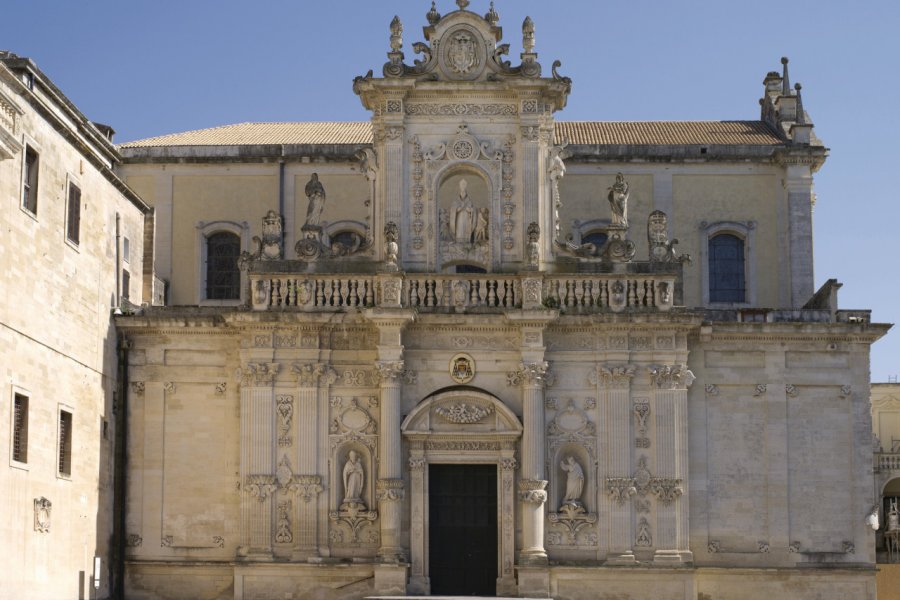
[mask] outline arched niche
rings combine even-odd
[[[438,219],[439,266],[442,271],[451,270],[457,265],[463,264],[475,266],[490,272],[492,264],[496,216],[493,198],[494,194],[489,174],[478,163],[457,163],[450,165],[437,175],[435,191]],[[465,199],[462,190],[465,185]]]
[[[476,389],[457,389],[437,393],[420,402],[401,424],[401,431],[408,444],[410,475],[410,590],[416,593],[428,593],[430,589],[428,548],[430,540],[429,521],[428,470],[430,464],[497,464],[497,469],[498,589],[515,589],[515,496],[516,446],[522,435],[522,425],[514,413],[501,401],[492,395]]]

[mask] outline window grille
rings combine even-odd
[[[59,420],[59,449],[58,470],[60,475],[71,476],[72,452],[72,413],[65,411],[60,411]]]
[[[13,460],[22,463],[27,463],[28,421],[28,399],[25,395],[15,394],[14,399],[13,432]]]
[[[37,213],[38,174],[39,168],[39,154],[30,146],[26,148],[24,156],[24,167],[22,197],[22,206],[29,212],[33,214]]]
[[[240,252],[240,239],[237,235],[226,232],[220,232],[209,236],[206,241],[207,245],[206,286],[206,300],[235,300],[240,299],[240,274],[238,263]]]
[[[742,303],[746,301],[744,241],[740,238],[727,233],[714,236],[709,241],[709,298],[711,303]]]
[[[70,182],[69,186],[67,216],[67,239],[77,245],[80,241],[80,220],[81,198],[81,190],[74,184]]]

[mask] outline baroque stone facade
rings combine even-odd
[[[280,597],[364,598],[376,594],[474,594],[578,599],[614,596],[627,599],[874,598],[875,535],[872,528],[871,423],[867,397],[868,347],[887,330],[864,311],[838,310],[836,281],[813,290],[811,231],[812,177],[827,155],[784,71],[766,76],[760,121],[689,125],[686,137],[666,123],[646,123],[643,142],[608,124],[556,121],[574,87],[559,63],[541,64],[531,18],[522,23],[520,60],[512,64],[493,5],[483,17],[461,0],[443,17],[434,4],[408,62],[399,18],[387,30],[388,63],[355,79],[353,89],[372,116],[370,124],[331,124],[329,143],[289,144],[259,124],[222,128],[217,134],[256,134],[272,143],[217,146],[176,135],[122,145],[118,174],[155,209],[147,259],[168,285],[170,306],[149,306],[114,320],[120,343],[122,415],[127,487],[121,498],[125,594],[138,599],[193,597],[256,599]],[[55,535],[65,508],[37,489],[30,497],[35,536]],[[313,126],[297,123],[294,141]]]

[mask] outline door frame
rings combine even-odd
[[[430,594],[429,567],[429,496],[427,470],[427,464],[494,464],[498,466],[497,485],[497,536],[498,542],[497,595],[507,595],[516,593],[515,568],[515,501],[516,449],[522,434],[522,426],[515,414],[498,399],[487,393],[471,390],[456,390],[435,395],[420,403],[408,416],[400,428],[409,445],[410,489],[410,558],[411,566],[409,588],[410,593]],[[458,407],[462,404],[479,409],[485,413],[483,418],[468,423],[455,423],[439,416],[437,410]]]

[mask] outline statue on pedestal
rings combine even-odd
[[[475,227],[475,209],[467,191],[468,184],[466,180],[462,179],[459,184],[459,196],[452,204],[450,212],[450,226],[456,242],[463,244],[470,244],[472,241],[473,231]]]
[[[567,479],[565,492],[562,506],[559,511],[563,511],[563,507],[570,507],[576,509],[584,510],[582,502],[579,500],[582,494],[584,482],[584,473],[582,468],[573,456],[569,455],[560,465],[561,469],[567,473]]]
[[[341,507],[350,506],[360,506],[364,508],[365,505],[361,497],[363,489],[365,476],[363,465],[356,451],[351,450],[343,469],[344,498]]]
[[[628,227],[627,207],[629,196],[629,187],[622,173],[618,173],[614,184],[609,190],[608,198],[611,211],[611,225],[626,228]]]
[[[313,173],[310,180],[305,187],[305,193],[309,200],[306,219],[303,229],[319,228],[322,214],[325,205],[326,195],[324,187],[319,180],[317,173]]]

